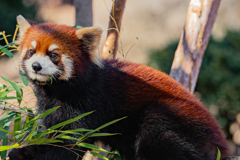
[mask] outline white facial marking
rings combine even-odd
[[[57,74],[61,74],[61,73],[60,69],[59,71],[56,65],[52,62],[48,56],[38,55],[34,54],[31,58],[25,61],[26,71],[27,69],[28,74],[31,79],[40,81],[45,82],[50,80],[49,75],[52,76],[56,75]],[[36,73],[33,69],[32,66],[32,65],[34,62],[38,62],[41,65],[42,69]]]
[[[24,48],[20,54],[19,61],[19,63],[22,63],[22,61],[27,51],[27,48]]]
[[[72,75],[73,69],[72,71],[73,65],[73,61],[66,56],[64,55],[62,55],[62,61],[64,65],[64,70],[65,68],[64,74],[63,74],[58,78],[64,80],[68,80]]]
[[[34,49],[36,48],[36,41],[32,41],[31,44]]]
[[[54,44],[53,44],[49,47],[48,51],[50,52],[57,48],[58,48],[58,46]]]

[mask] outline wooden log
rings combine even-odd
[[[93,21],[92,4],[92,0],[74,0],[73,3],[75,7],[76,11],[76,21],[75,25],[79,26],[88,27],[89,27],[93,25]]]
[[[174,58],[172,67],[169,75],[179,82],[189,91],[193,93],[195,88],[203,56],[207,46],[210,36],[211,32],[217,13],[219,6],[221,0],[191,0],[188,9],[186,21],[181,38],[178,45]]]
[[[110,59],[111,58],[115,58],[117,50],[119,34],[120,34],[121,24],[123,14],[125,6],[126,0],[115,0],[115,2],[113,2],[113,6],[110,15],[109,28],[106,41],[105,42],[103,49],[102,57]],[[114,28],[116,29],[113,29]]]

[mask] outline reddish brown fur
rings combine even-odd
[[[29,28],[23,38],[25,40],[20,42],[20,52],[21,52],[23,48],[33,49],[32,45],[31,44],[32,41],[36,41],[37,45],[36,46],[36,54],[40,54],[45,55],[47,54],[49,46],[55,43],[58,47],[58,49],[54,50],[54,52],[59,53],[60,57],[59,58],[60,60],[62,55],[66,55],[69,58],[74,62],[74,72],[73,76],[78,75],[84,72],[83,68],[85,68],[87,64],[86,63],[89,57],[84,57],[82,53],[81,54],[82,49],[81,49],[79,44],[79,40],[76,34],[75,33],[77,29],[75,28],[63,25],[57,25],[53,23],[45,23],[41,24],[35,25],[34,24]],[[25,58],[29,58],[27,54],[26,53]],[[69,35],[67,36],[62,36],[64,35]]]
[[[127,62],[121,62],[117,63],[117,67],[127,74],[142,80],[143,83],[138,83],[138,85],[135,84],[135,79],[130,79],[131,77],[127,76],[129,79],[125,80],[127,81],[128,89],[125,94],[129,98],[127,102],[124,106],[132,106],[134,110],[138,110],[144,104],[151,104],[154,100],[158,99],[158,104],[167,104],[165,105],[174,108],[168,108],[173,111],[177,111],[175,116],[185,120],[184,121],[186,126],[188,125],[203,124],[216,133],[210,137],[203,144],[209,143],[209,145],[199,146],[203,152],[216,153],[217,151],[217,146],[221,150],[222,158],[225,157],[232,155],[231,154],[226,141],[224,141],[225,137],[217,121],[213,117],[208,110],[204,107],[202,103],[191,94],[180,84],[166,74],[149,67],[144,66],[140,64],[135,64]],[[211,141],[216,147],[210,145]],[[150,86],[146,88],[146,82]]]
[[[164,142],[164,138],[169,140],[168,146],[172,149],[171,144],[177,151],[177,147],[172,144],[171,134],[167,135],[170,131],[176,130],[175,134],[179,137],[178,141],[182,140],[182,135],[190,139],[184,140],[180,143],[183,147],[188,142],[190,150],[193,143],[197,153],[202,157],[206,157],[210,159],[215,158],[217,151],[217,147],[221,150],[222,158],[229,156],[230,152],[224,136],[217,122],[206,108],[193,95],[186,91],[184,87],[166,74],[149,67],[124,61],[120,62],[116,60],[102,60],[104,67],[101,68],[92,63],[91,54],[98,40],[93,43],[93,36],[99,36],[100,30],[94,34],[89,34],[85,37],[81,35],[76,34],[77,29],[62,25],[58,25],[51,23],[46,23],[42,24],[33,24],[26,32],[20,44],[21,51],[25,48],[32,49],[31,42],[36,40],[36,54],[47,54],[49,46],[55,44],[60,48],[53,51],[60,54],[59,60],[61,65],[61,56],[65,55],[73,61],[73,75],[69,78],[70,86],[68,82],[56,81],[51,86],[47,86],[40,87],[36,85],[39,90],[38,95],[38,105],[43,111],[54,106],[60,105],[70,113],[59,113],[59,115],[70,116],[66,119],[74,118],[72,114],[79,114],[85,111],[97,110],[98,117],[90,116],[86,118],[86,122],[76,123],[80,128],[85,125],[90,128],[95,128],[102,124],[114,119],[125,116],[129,116],[124,123],[123,121],[111,128],[107,128],[104,132],[122,133],[122,136],[115,138],[98,138],[105,143],[110,145],[118,149],[130,159],[138,157],[144,159],[154,159],[154,156],[150,157],[147,152],[140,152],[146,150],[145,146],[153,139],[152,132],[155,132],[154,127],[158,127],[156,132],[163,135],[154,141],[157,145],[150,145],[150,149],[149,153],[158,153],[158,150],[164,148],[164,144],[157,144]],[[58,123],[58,119],[61,121],[67,120],[59,116],[56,120],[51,117],[45,121],[45,126],[50,127],[53,123]],[[165,127],[168,123],[164,124],[164,120],[171,121],[172,128],[162,128],[156,124],[160,120]],[[64,95],[64,100],[59,98],[49,100],[49,97],[61,97],[65,93],[64,88],[70,95]],[[186,129],[193,128],[190,134]],[[150,121],[148,124],[149,119],[154,121],[153,126]],[[175,128],[175,123],[182,128]],[[49,101],[56,102],[50,106]],[[184,157],[183,152],[179,151],[180,155]],[[170,114],[165,117],[161,114]],[[91,143],[95,141],[87,139]],[[25,58],[29,58],[26,53]],[[69,104],[75,104],[70,107]],[[80,30],[78,34],[82,34]],[[122,144],[115,144],[117,142]],[[132,148],[129,149],[130,144]]]

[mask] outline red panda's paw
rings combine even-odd
[[[9,155],[10,160],[32,160],[36,155],[36,150],[33,148],[35,147],[29,146],[26,147],[13,149],[12,149],[9,154],[8,157]]]

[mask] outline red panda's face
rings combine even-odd
[[[98,44],[100,37],[101,31],[100,29],[91,27],[89,28],[78,29],[67,26],[50,23],[36,24],[32,24],[32,25],[21,16],[18,16],[17,19],[19,25],[20,31],[19,35],[20,53],[20,67],[27,76],[31,79],[38,82],[40,84],[45,84],[52,79],[55,80],[68,80],[74,76],[80,73],[86,66],[86,61],[90,60],[100,66],[100,62],[95,56],[94,52]]]

